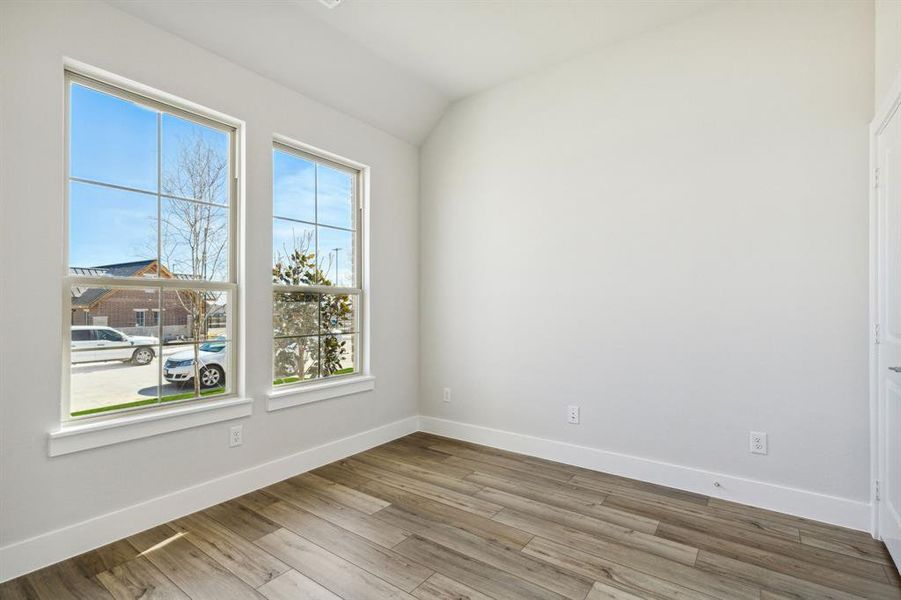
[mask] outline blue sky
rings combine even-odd
[[[274,185],[273,212],[275,218],[273,232],[273,254],[275,258],[295,247],[295,240],[312,240],[312,245],[318,244],[315,250],[320,267],[335,284],[349,287],[355,285],[352,266],[353,248],[353,233],[335,227],[350,229],[354,227],[353,184],[352,177],[348,173],[309,161],[290,153],[273,150]],[[299,223],[293,220],[307,221],[318,225]]]
[[[163,179],[176,168],[177,158],[185,144],[199,135],[222,157],[228,157],[229,138],[225,132],[192,122],[154,109],[109,95],[78,84],[71,84],[70,173],[72,177],[132,188],[146,192],[126,191],[88,183],[70,182],[70,265],[84,267],[155,258],[157,239],[157,203],[158,121],[161,127]],[[274,216],[317,223],[319,227],[276,218],[273,231],[273,251],[276,255],[292,248],[295,240],[307,236],[318,244],[319,265],[332,280],[341,285],[352,286],[353,233],[336,228],[354,228],[353,181],[348,173],[280,151],[273,151],[274,183]],[[225,204],[229,198],[224,194],[206,200]],[[222,220],[227,219],[227,209],[220,210]]]
[[[155,258],[157,241],[157,164],[159,156],[158,139],[158,111],[73,83],[70,94],[70,173],[72,177],[143,190],[149,193],[133,192],[79,182],[70,182],[70,265],[84,267]],[[163,112],[160,121],[161,128],[163,177],[173,172],[183,146],[198,134],[223,158],[228,156],[229,139],[226,133]],[[228,202],[227,194],[208,199],[218,203]]]

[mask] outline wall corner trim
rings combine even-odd
[[[871,533],[871,503],[759,481],[628,455],[466,423],[426,416],[420,416],[421,431],[514,452],[710,496],[743,504],[850,528]]]
[[[0,547],[0,582],[8,580],[216,504],[407,435],[419,430],[419,416],[412,416],[355,434],[161,496],[21,541]]]

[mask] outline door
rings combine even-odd
[[[896,564],[901,566],[901,111],[896,110],[876,136],[877,163],[876,215],[876,307],[877,323],[875,361],[875,382],[877,389],[880,467],[878,514],[878,529]]]
[[[92,351],[94,344],[92,332],[90,329],[73,329],[71,331],[71,362],[75,363],[88,362],[96,359],[92,356],[96,353]]]
[[[132,345],[122,333],[110,328],[99,328],[94,330],[97,341],[96,346],[99,351],[95,360],[127,360],[132,357],[133,349]]]

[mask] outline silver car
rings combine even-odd
[[[225,367],[227,360],[226,341],[213,340],[199,345],[198,351],[200,386],[205,389],[223,387],[225,383]],[[176,352],[165,361],[163,373],[164,377],[168,382],[178,384],[188,384],[192,382],[195,375],[195,352],[193,348],[189,348],[183,351]]]

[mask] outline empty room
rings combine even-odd
[[[0,600],[901,600],[901,14],[901,0],[0,0]]]

